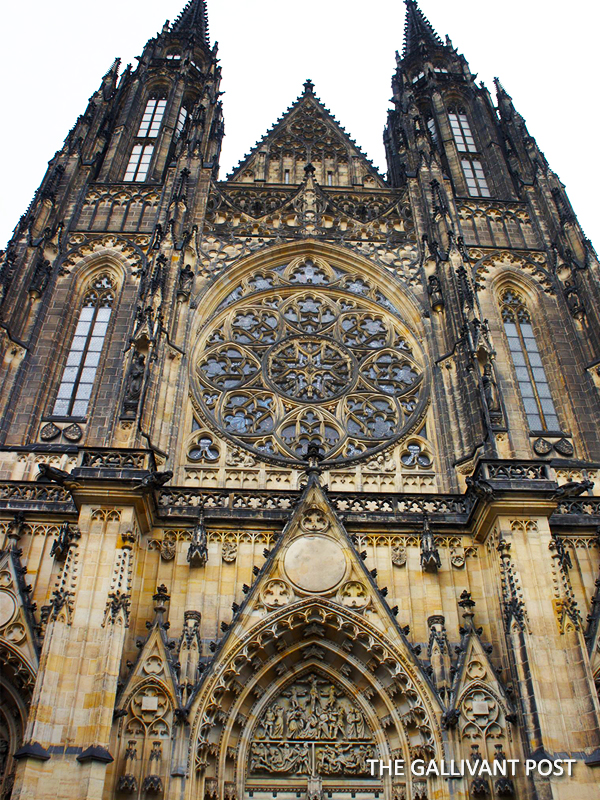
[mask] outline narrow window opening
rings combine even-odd
[[[333,186],[333,172],[329,171],[328,173],[327,171],[327,185],[329,186]]]
[[[284,182],[285,184],[289,184],[290,182],[290,171],[289,169],[285,169],[284,172]]]
[[[466,114],[463,112],[449,112],[449,118],[456,145],[459,152],[477,152],[477,149]]]
[[[512,289],[507,289],[502,296],[502,315],[504,326],[522,400],[530,429],[534,431],[560,431],[559,421],[551,395],[547,378],[533,331],[530,315],[520,295]]]
[[[139,138],[157,138],[165,112],[166,104],[166,99],[150,99],[147,103],[137,135]]]
[[[427,127],[430,133],[431,137],[433,141],[437,146],[438,143],[438,137],[436,125],[434,119],[430,116],[427,120]]]
[[[124,178],[125,181],[133,181],[142,182],[146,179],[154,149],[153,145],[139,145],[134,145],[126,171]]]
[[[114,284],[108,275],[102,275],[94,281],[84,299],[62,377],[53,411],[53,415],[81,417],[86,414],[98,368],[110,317],[115,294]]]
[[[478,160],[471,160],[463,159],[461,162],[469,194],[472,196],[490,197],[490,192],[481,162]]]
[[[179,112],[178,119],[176,125],[176,130],[177,134],[180,134],[184,126],[188,116],[188,112],[184,105],[182,106]]]

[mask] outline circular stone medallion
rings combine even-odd
[[[332,589],[343,579],[346,569],[346,563],[343,551],[339,544],[328,537],[317,535],[308,535],[298,539],[291,544],[285,556],[284,564],[286,573],[292,582],[302,590],[310,592],[324,592]]]
[[[16,609],[16,604],[14,598],[6,592],[0,592],[0,626],[6,625],[14,616]]]

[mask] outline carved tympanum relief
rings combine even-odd
[[[377,758],[371,730],[357,704],[341,688],[319,674],[311,673],[298,679],[286,688],[266,707],[255,729],[250,749],[249,775],[311,775],[345,777],[369,775],[366,759]]]
[[[297,259],[291,264],[249,276],[223,301],[201,335],[193,362],[192,383],[197,411],[209,425],[244,449],[270,461],[293,463],[303,458],[310,443],[318,446],[326,464],[369,457],[414,428],[421,419],[427,396],[425,360],[416,347],[396,308],[375,285],[319,260]]]

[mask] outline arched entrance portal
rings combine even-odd
[[[269,615],[239,640],[208,679],[198,700],[192,735],[197,780],[189,797],[211,800],[286,800],[324,798],[335,800],[391,800],[426,795],[425,787],[411,783],[409,778],[371,777],[367,758],[396,759],[434,758],[441,750],[440,732],[436,724],[432,698],[407,655],[385,641],[381,631],[362,616],[323,598],[311,598]]]
[[[266,698],[242,756],[248,753],[245,782],[245,796],[257,800],[271,798],[274,790],[279,797],[324,793],[328,797],[381,797],[382,787],[380,779],[371,777],[369,759],[377,759],[381,754],[368,718],[373,719],[372,709],[366,710],[364,699],[357,697],[352,687],[345,686],[324,667],[314,664],[307,668],[299,667],[278,691],[273,692]]]

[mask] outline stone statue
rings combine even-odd
[[[499,394],[497,386],[493,376],[493,369],[491,363],[485,364],[482,380],[484,395],[487,406],[490,412],[499,412],[501,409]]]
[[[133,358],[129,371],[126,385],[124,401],[124,410],[127,415],[134,416],[137,411],[140,397],[142,390],[145,371],[145,356],[140,353],[136,353]]]

